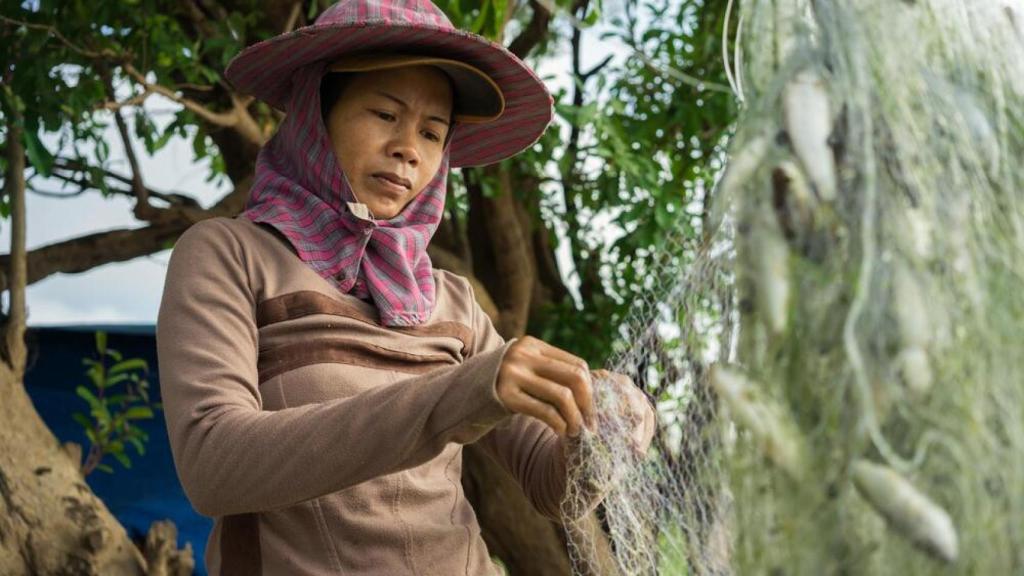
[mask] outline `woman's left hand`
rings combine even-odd
[[[618,417],[623,419],[631,429],[630,442],[639,457],[646,455],[656,430],[656,411],[654,407],[644,394],[632,381],[629,377],[622,374],[614,373],[602,369],[591,372],[595,385],[611,385],[617,388],[616,396],[625,400],[619,404],[620,411]],[[598,413],[598,420],[602,420],[602,415]]]

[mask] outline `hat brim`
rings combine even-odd
[[[224,76],[241,93],[250,94],[286,112],[291,89],[291,76],[295,70],[318,61],[334,61],[345,55],[370,54],[381,51],[428,56],[464,62],[481,71],[498,86],[505,102],[504,110],[499,117],[490,122],[458,125],[450,147],[450,166],[457,167],[486,165],[511,157],[536,142],[552,119],[552,98],[543,83],[526,64],[502,46],[477,35],[452,28],[371,21],[353,25],[310,25],[256,44],[245,49],[229,63]]]
[[[374,54],[343,56],[327,65],[327,70],[331,72],[363,72],[393,69],[412,66],[431,66],[442,70],[454,84],[455,98],[453,115],[456,121],[463,124],[479,124],[493,121],[500,117],[504,110],[505,102],[499,86],[481,70],[467,63],[446,58],[401,54],[382,53]]]

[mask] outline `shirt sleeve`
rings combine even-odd
[[[537,511],[549,518],[558,520],[560,504],[565,491],[567,446],[565,441],[540,420],[521,414],[514,414],[508,421],[496,426],[477,442],[488,454],[514,478]],[[489,318],[473,298],[473,318],[474,338],[473,355],[485,355],[510,345],[497,332]],[[467,283],[467,288],[472,295],[472,289]]]
[[[180,237],[171,256],[157,323],[157,342],[162,401],[175,465],[185,491],[196,510],[209,517],[277,509],[349,487],[373,478],[416,466],[438,456],[449,442],[464,444],[475,441],[511,415],[495,394],[495,380],[507,346],[496,345],[456,366],[441,369],[346,398],[272,411],[263,410],[258,383],[258,335],[255,319],[256,300],[250,285],[246,254],[240,242],[224,223],[212,219],[195,224]]]

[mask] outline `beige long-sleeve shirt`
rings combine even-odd
[[[544,423],[522,415],[512,415],[495,395],[496,376],[507,346],[476,302],[466,279],[435,269],[437,306],[429,323],[411,328],[385,328],[378,323],[374,305],[341,293],[298,258],[287,241],[271,228],[240,217],[205,220],[193,226],[177,241],[171,257],[157,324],[159,367],[165,417],[177,472],[195,510],[215,519],[205,558],[210,575],[486,575],[498,573],[480,535],[480,528],[460,484],[463,445],[478,441],[519,483],[538,511],[555,519],[565,483],[564,443]]]

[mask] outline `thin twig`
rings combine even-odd
[[[51,176],[68,183],[77,185],[87,190],[99,190],[98,184],[88,179],[77,178],[72,175],[64,174],[60,171],[66,171],[74,173],[84,173],[86,169],[66,164],[62,165],[55,163],[55,169]],[[200,206],[199,202],[193,198],[184,194],[176,192],[162,192],[147,188],[147,196],[163,201],[173,206],[181,206],[195,208]],[[99,168],[104,176],[131,186],[133,181],[127,177],[105,169]],[[132,190],[107,186],[107,190],[113,193],[128,196],[135,196]]]
[[[625,45],[633,51],[633,55],[642,61],[648,68],[664,77],[668,77],[684,84],[699,88],[705,88],[712,91],[727,93],[732,93],[729,87],[713,82],[702,80],[686,73],[670,65],[657,62],[641,50],[642,49],[631,42]],[[553,0],[534,0],[551,14],[560,13],[566,17],[573,28],[580,30],[587,28],[586,24],[570,12],[556,5]]]
[[[301,14],[301,1],[296,1],[293,5],[283,30],[283,33],[287,33],[293,31]]]
[[[131,170],[131,186],[137,201],[134,211],[137,217],[144,219],[151,215],[148,192],[142,178],[142,173],[122,111],[118,108],[112,112]],[[115,99],[115,91],[109,70],[104,66],[99,69],[104,80],[108,95],[111,99]],[[150,91],[147,86],[146,92]]]
[[[134,96],[123,101],[107,101],[100,105],[97,105],[94,109],[99,110],[118,111],[125,107],[138,106],[143,104],[153,92],[147,89],[142,93]]]
[[[584,82],[593,76],[598,72],[609,64],[613,58],[615,54],[609,54],[605,59],[593,67],[589,70],[585,72],[580,73],[580,77]]]
[[[234,110],[227,113],[214,112],[196,101],[186,98],[178,94],[173,90],[163,85],[149,83],[143,74],[138,71],[132,64],[126,62],[122,66],[123,70],[132,78],[146,89],[166,97],[182,105],[212,124],[225,127],[234,127],[238,122],[238,117]]]
[[[123,58],[123,55],[119,54],[108,49],[98,52],[86,49],[79,46],[72,42],[53,26],[44,24],[39,24],[23,21],[0,15],[0,21],[10,24],[46,32],[56,38],[67,47],[83,56],[93,59],[106,59],[115,60]]]

